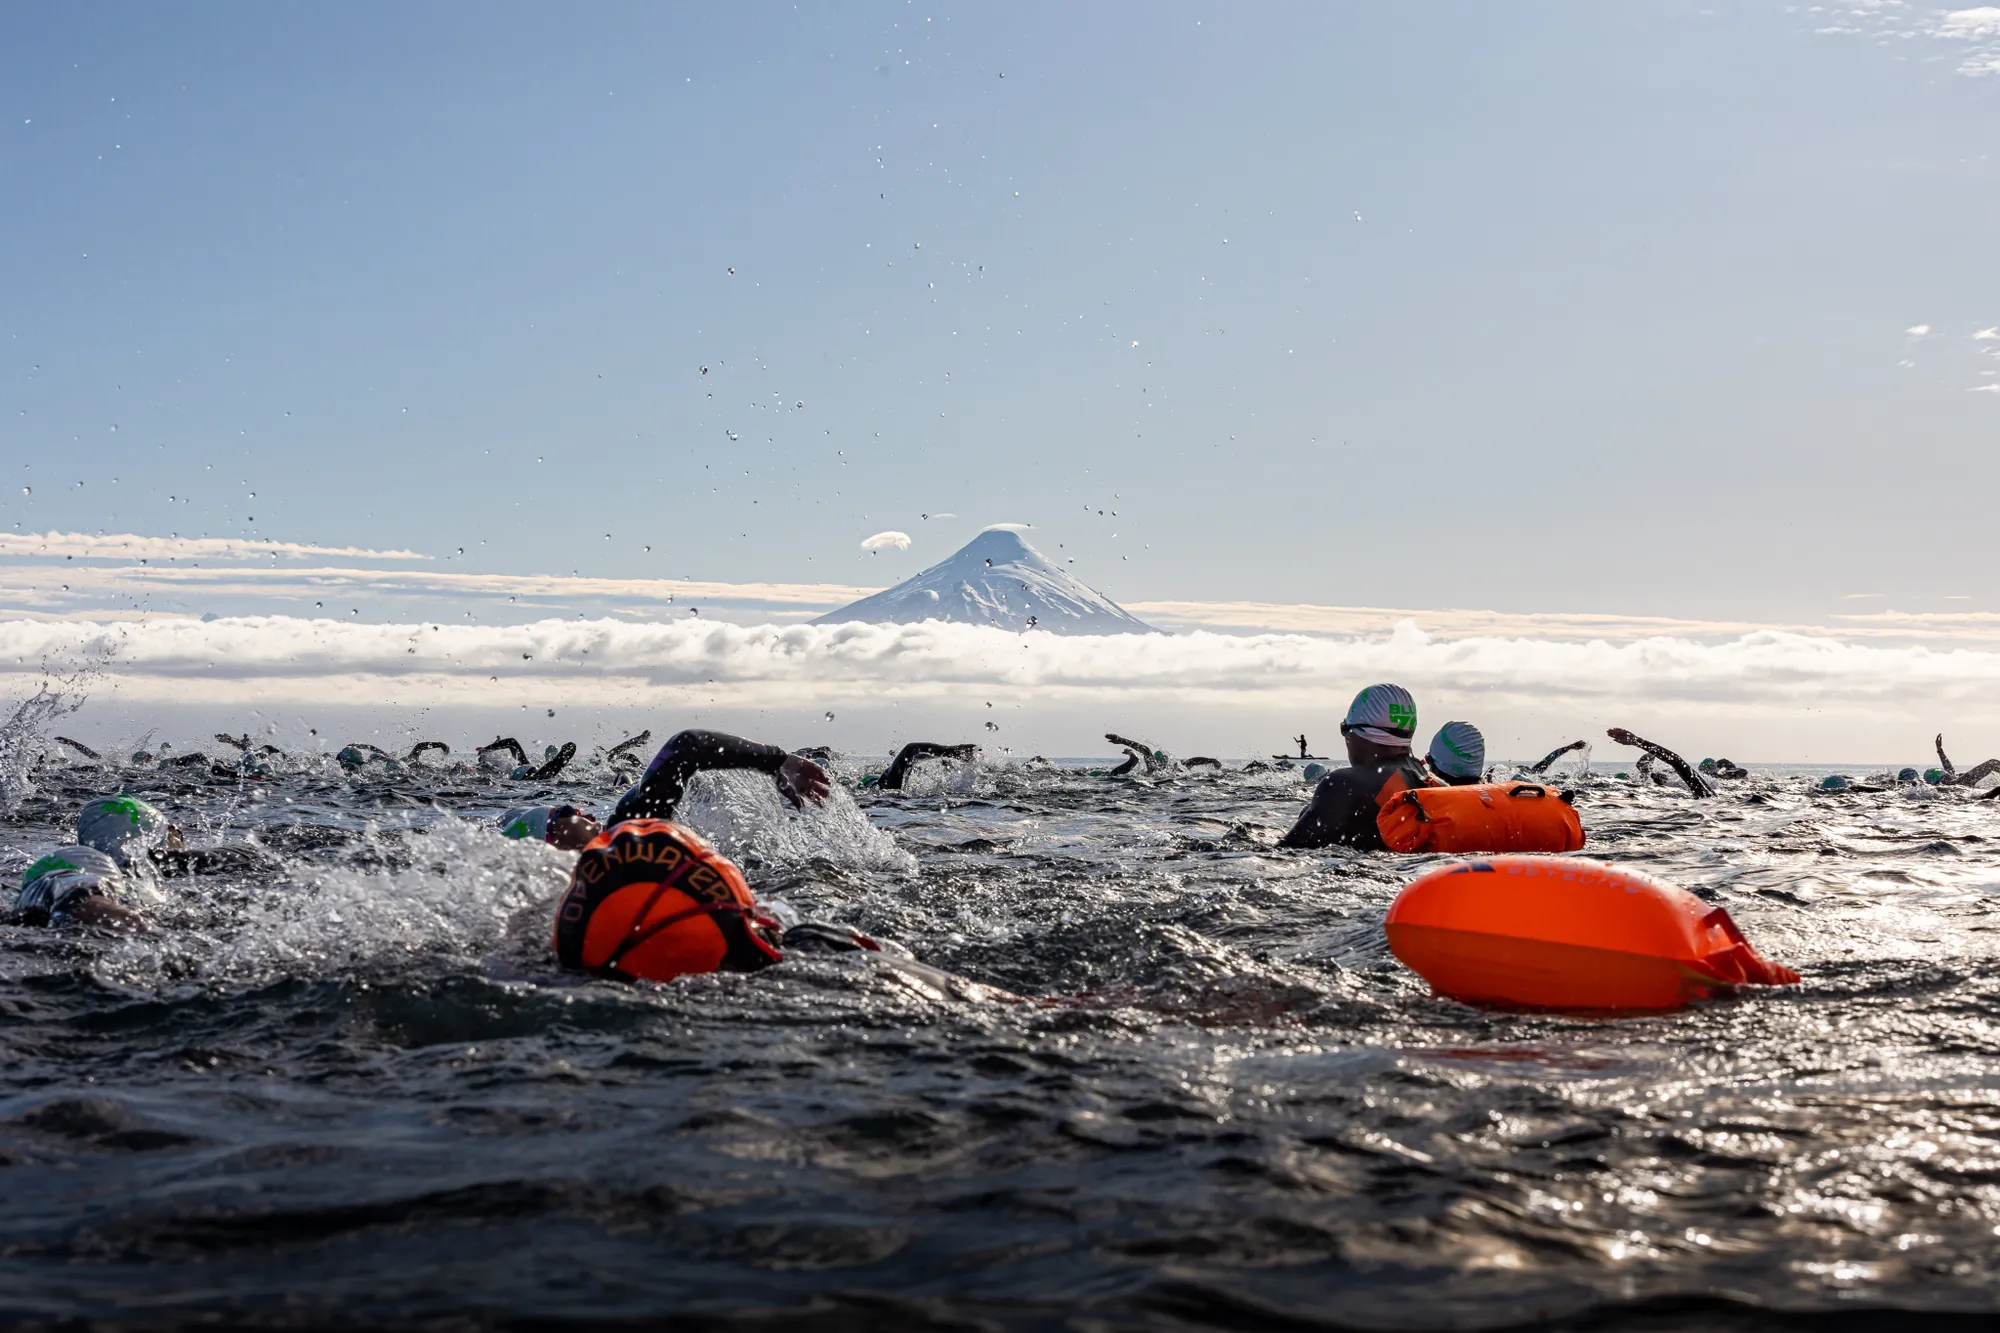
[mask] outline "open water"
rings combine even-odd
[[[39,743],[11,736],[0,863],[10,882],[91,795],[132,790],[173,813],[194,844],[256,847],[261,864],[171,884],[158,935],[134,940],[0,927],[0,1318],[12,1323],[551,1326],[684,1319],[686,1327],[1084,1329],[1876,1326],[1898,1310],[1983,1328],[2000,1307],[1999,805],[1926,788],[1820,797],[1813,773],[1762,771],[1710,801],[1573,771],[1593,855],[1655,871],[1727,907],[1760,950],[1806,979],[1665,1016],[1613,1019],[1484,1012],[1435,998],[1386,952],[1380,917],[1424,858],[1273,851],[1308,790],[1296,771],[1107,779],[1064,768],[933,766],[901,796],[856,789],[857,761],[825,809],[792,815],[760,778],[703,777],[683,816],[742,860],[761,895],[901,941],[924,960],[1029,999],[1012,1004],[935,991],[862,959],[821,959],[653,988],[579,979],[554,969],[544,941],[567,858],[497,837],[489,818],[505,806],[555,798],[603,808],[622,783],[590,762],[543,789],[435,770],[350,778],[321,760],[247,781],[153,768],[27,767]]]

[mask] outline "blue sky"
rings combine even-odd
[[[1210,599],[1820,621],[1868,594],[1905,611],[2000,610],[1976,560],[2000,461],[1991,325],[2000,324],[2000,77],[1961,72],[1991,33],[1916,6],[1809,11],[1764,4],[1006,5],[839,6],[179,5],[11,6],[0,15],[0,529],[221,536],[421,551],[466,572],[886,584],[940,558],[989,521],[1022,521],[1119,600]],[[916,539],[908,552],[863,553],[861,538],[893,527]]]

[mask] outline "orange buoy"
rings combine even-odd
[[[1376,821],[1387,848],[1400,852],[1482,853],[1501,852],[1563,852],[1581,849],[1586,839],[1576,810],[1551,787],[1528,782],[1410,788],[1385,801]]]
[[[1759,957],[1725,911],[1646,873],[1579,858],[1498,856],[1438,868],[1417,878],[1398,895],[1384,921],[1389,944],[1398,959],[1429,982],[1437,992],[1462,1001],[1547,1009],[1666,1010],[1710,995],[1718,986],[1796,984],[1798,973]]]
[[[660,981],[695,973],[754,970],[778,961],[782,956],[767,938],[776,924],[763,919],[741,871],[691,830],[667,820],[631,819],[606,828],[582,850],[556,917],[553,945],[563,966],[627,978]]]

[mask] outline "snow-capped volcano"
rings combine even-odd
[[[893,587],[822,616],[815,623],[914,623],[929,619],[993,625],[1013,629],[1033,628],[1061,634],[1083,635],[1155,632],[1150,627],[1053,564],[1012,528],[997,527],[985,529],[955,555]]]

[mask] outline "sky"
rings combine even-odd
[[[94,4],[0,10],[0,538],[0,644],[21,671],[40,664],[44,618],[280,614],[366,626],[571,618],[788,624],[939,561],[989,522],[1016,522],[1089,583],[1168,628],[1388,637],[1402,621],[1444,640],[1640,643],[1654,630],[1713,645],[1806,628],[1889,653],[1867,671],[1925,678],[1894,651],[1969,652],[1970,676],[2000,682],[2000,600],[1979,556],[2000,457],[2000,9],[1864,4],[947,5],[910,2],[839,6]],[[1825,746],[1893,744],[1860,720]],[[1672,707],[1643,671],[1628,696]],[[1803,758],[1791,722],[1767,739]]]

